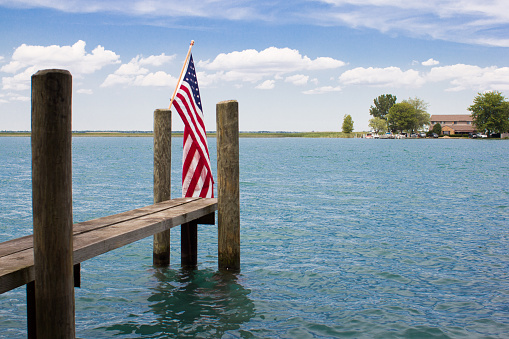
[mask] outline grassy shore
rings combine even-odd
[[[348,134],[340,132],[240,132],[239,137],[258,138],[279,138],[283,137],[320,138],[349,138],[360,137],[366,132],[356,132]],[[153,137],[153,132],[107,132],[103,131],[91,132],[82,132],[78,131],[73,133],[73,137]],[[0,132],[0,137],[4,137],[8,136],[15,137],[30,137],[30,132],[4,132]],[[182,136],[183,132],[173,132],[172,136]],[[208,132],[207,136],[212,137],[216,136],[216,132]]]

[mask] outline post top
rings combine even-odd
[[[40,70],[35,73],[34,76],[41,76],[50,73],[58,73],[71,75],[71,74],[68,70],[60,69],[46,69],[44,70]]]
[[[221,104],[236,103],[237,103],[237,100],[225,100],[227,101],[222,101],[217,103],[218,105]]]

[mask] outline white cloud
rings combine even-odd
[[[14,101],[25,102],[26,102],[30,101],[30,97],[23,95],[17,94],[19,93],[7,92],[9,93],[1,94],[0,95],[0,103],[6,103]]]
[[[427,84],[444,82],[450,85],[445,91],[461,91],[465,90],[484,91],[490,90],[509,91],[509,67],[500,67],[492,66],[483,68],[475,65],[456,64],[447,66],[433,67],[427,72],[421,72],[412,69],[404,71],[397,67],[377,68],[370,67],[365,69],[361,67],[346,71],[339,77],[340,83],[344,85],[358,85],[378,87],[390,87],[394,88],[409,87],[421,87]]]
[[[149,70],[146,68],[142,68],[139,63],[134,59],[129,62],[130,63],[124,64],[122,64],[115,72],[116,75],[122,76],[141,75],[149,73]]]
[[[67,69],[73,74],[90,74],[108,65],[118,63],[120,57],[113,52],[106,50],[101,46],[97,46],[91,53],[87,53],[85,49],[86,43],[80,40],[71,46],[60,46],[56,45],[46,46],[36,46],[23,44],[14,51],[11,62],[1,68],[0,71],[10,73],[15,73],[22,69],[30,66],[34,66],[40,69],[60,68]]]
[[[126,75],[110,74],[101,85],[101,87],[109,87],[118,85],[131,86],[137,86],[148,87],[152,86],[157,87],[176,87],[178,79],[174,78],[173,76],[162,71],[159,71],[140,75]]]
[[[158,67],[171,61],[175,59],[176,55],[167,56],[164,52],[160,55],[155,56],[153,55],[146,58],[140,58],[139,60],[139,64],[142,65],[150,65]]]
[[[504,91],[509,91],[509,67],[505,67],[499,68],[495,66],[487,67],[483,68],[478,66],[461,64],[457,64],[455,65],[436,67],[432,68],[426,76],[426,80],[430,82],[438,82],[447,81],[453,86],[446,89],[449,91],[460,91],[468,89],[479,91],[493,90]]]
[[[297,75],[290,76],[285,79],[285,82],[289,82],[294,84],[295,85],[304,85],[308,83],[309,77],[310,76],[299,74]]]
[[[435,60],[432,58],[431,58],[426,61],[422,62],[422,65],[425,66],[434,66],[439,64],[439,61]]]
[[[365,27],[378,30],[384,33],[401,33],[412,36],[430,37],[443,40],[508,47],[507,28],[509,21],[509,2],[505,0],[480,1],[476,0],[439,0],[417,1],[393,0],[318,0],[325,5],[321,8],[316,9],[310,14],[317,23],[343,25],[356,28]]]
[[[11,77],[2,77],[2,90],[8,90],[21,91],[30,89],[30,82],[31,76],[37,72],[38,68],[33,66],[27,68],[22,72],[15,75]]]
[[[81,89],[77,90],[77,93],[82,94],[92,95],[93,94],[93,90],[91,89]]]
[[[36,46],[23,44],[15,49],[10,62],[0,68],[0,72],[15,74],[11,77],[6,77],[2,78],[2,88],[5,90],[25,90],[29,88],[30,84],[30,78],[37,70],[57,68],[69,70],[73,76],[79,76],[93,73],[108,65],[114,64],[119,62],[119,56],[113,52],[105,49],[101,46],[97,46],[91,53],[87,53],[85,49],[86,43],[80,40],[71,46],[59,46],[55,45],[47,46]]]
[[[109,87],[117,85],[128,85],[132,83],[134,79],[132,77],[119,75],[115,74],[109,74],[105,80],[100,86],[101,87]]]
[[[340,82],[347,85],[364,85],[378,87],[419,87],[423,85],[425,81],[418,71],[410,69],[411,70],[403,71],[397,67],[375,68],[371,67],[367,68],[359,67],[344,72],[339,78]]]
[[[260,89],[265,90],[273,89],[275,86],[275,80],[267,80],[260,84],[261,85],[256,86],[256,89]]]
[[[148,66],[160,66],[173,60],[176,56],[166,56],[164,53],[157,56],[151,56],[144,58],[138,55],[127,63],[120,66],[113,74],[109,74],[105,80],[101,85],[101,87],[108,87],[117,85],[134,86],[142,86],[146,87],[151,86],[161,87],[166,86],[176,86],[177,82],[177,79],[170,75],[162,71],[150,72],[149,68],[141,67],[141,65]]]
[[[162,71],[158,71],[156,72],[141,76],[137,76],[134,82],[134,85],[139,86],[146,86],[169,87],[176,87],[177,83],[177,79],[170,75]]]
[[[346,64],[342,61],[327,57],[320,57],[313,60],[306,56],[302,56],[298,50],[287,48],[282,48],[270,47],[259,52],[253,49],[228,53],[221,53],[212,61],[199,61],[198,66],[207,70],[246,73],[250,73],[259,72],[264,73],[283,74],[296,71],[307,70],[322,70],[338,68]]]
[[[301,55],[299,51],[293,49],[271,47],[261,51],[257,51],[253,49],[220,54],[213,60],[199,61],[197,65],[200,69],[204,69],[210,71],[215,71],[215,73],[207,76],[205,83],[210,84],[213,82],[226,81],[258,82],[268,77],[278,79],[282,79],[285,74],[302,71],[316,71],[334,69],[344,66],[346,64],[342,61],[327,57],[319,57],[314,60],[306,56]],[[288,81],[298,84],[302,84],[308,81],[309,77],[306,75],[296,75]]]
[[[320,94],[333,92],[337,92],[342,91],[342,88],[339,86],[334,87],[332,86],[324,86],[322,87],[317,88],[310,90],[304,91],[303,94],[311,95],[314,94]]]
[[[302,56],[298,50],[287,48],[282,48],[270,47],[259,52],[253,49],[245,50],[240,52],[236,51],[227,54],[223,53],[219,54],[212,62],[208,61],[200,61],[198,66],[211,70],[231,70],[244,71],[255,70],[268,71],[276,73],[285,73],[298,70],[318,70],[338,68],[345,65],[344,62],[327,57],[322,57],[312,60],[306,56]]]
[[[224,74],[224,72],[218,72],[211,74],[209,74],[205,72],[197,72],[197,77],[200,88],[212,86],[215,82],[216,83],[220,82],[222,78],[223,80]]]

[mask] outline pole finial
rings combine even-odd
[[[190,45],[193,46],[195,42],[196,41],[192,40],[191,41]]]

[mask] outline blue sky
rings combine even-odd
[[[73,130],[152,130],[153,111],[158,108],[167,108],[191,40],[195,40],[193,55],[197,69],[207,130],[215,130],[215,104],[221,100],[239,100],[241,131],[339,131],[345,113],[353,117],[355,131],[368,130],[369,110],[374,98],[382,94],[396,94],[398,102],[415,96],[428,103],[429,114],[464,114],[478,92],[497,90],[509,96],[509,0],[303,0],[287,1],[244,0],[234,1],[212,0],[164,1],[108,0],[0,0],[0,130],[30,130],[30,77],[41,68],[67,68],[73,75]],[[173,130],[183,130],[180,118],[174,114]]]

